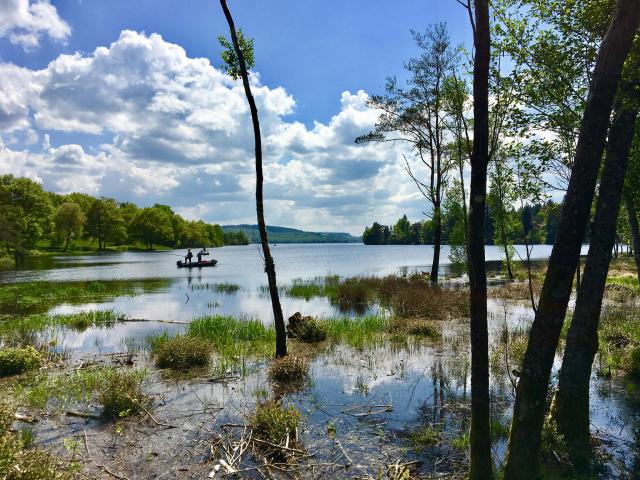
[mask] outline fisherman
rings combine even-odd
[[[202,260],[202,256],[209,255],[209,253],[206,249],[206,247],[202,247],[202,249],[198,252],[197,256],[198,262],[199,264]]]
[[[185,263],[187,263],[191,264],[192,262],[193,254],[191,250],[192,249],[188,249],[187,255],[185,257]]]

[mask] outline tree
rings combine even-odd
[[[130,231],[132,238],[140,241],[146,246],[148,250],[152,250],[154,244],[163,245],[172,245],[174,236],[172,221],[172,216],[167,210],[157,206],[144,208],[139,212],[133,220],[130,226]],[[202,241],[205,240],[203,236]]]
[[[126,236],[126,231],[122,217],[117,204],[114,199],[102,197],[103,198],[96,199],[90,208],[87,217],[85,233],[98,241],[98,250],[105,250],[108,241],[113,241],[115,242],[123,240]]]
[[[640,20],[640,2],[636,0],[619,0],[615,16],[600,48],[581,125],[570,179],[564,204],[556,242],[553,248],[534,321],[530,333],[521,376],[518,384],[504,480],[538,478],[542,428],[544,422],[549,378],[569,298],[594,193],[597,176],[605,142],[609,120],[623,64],[628,54]]]
[[[400,244],[410,244],[412,239],[411,236],[411,224],[405,215],[402,216],[393,227],[393,243]]]
[[[65,202],[58,207],[55,218],[55,227],[56,233],[65,240],[64,251],[68,250],[69,245],[72,235],[74,238],[78,238],[82,235],[82,230],[86,221],[86,218],[80,207],[77,203],[69,202]]]
[[[247,68],[254,65],[253,48],[253,40],[246,39],[240,31],[236,32],[233,19],[225,0],[219,0],[228,24],[231,36],[232,46],[223,36],[218,38],[224,49],[222,57],[226,65],[227,73],[234,79],[241,78],[246,96],[250,109],[254,133],[256,180],[256,201],[257,219],[272,305],[276,334],[276,357],[283,357],[287,355],[286,333],[284,320],[278,292],[275,265],[269,246],[264,216],[263,189],[262,147],[258,111],[250,86]]]
[[[637,128],[632,150],[629,161],[629,165],[623,194],[623,198],[628,225],[629,232],[639,283],[640,281],[640,220],[638,217],[640,193],[640,128]]]
[[[569,443],[574,463],[580,470],[589,465],[590,426],[589,419],[589,386],[592,365],[598,346],[598,328],[603,295],[613,246],[616,239],[618,216],[629,153],[634,134],[638,112],[638,99],[632,97],[636,93],[626,80],[618,93],[613,123],[610,129],[604,166],[592,229],[592,236],[583,276],[578,292],[572,320],[569,330],[557,389],[552,410],[553,417],[560,431]],[[635,74],[639,65],[633,62],[627,65]]]
[[[466,5],[473,28],[475,52],[473,64],[473,86],[474,138],[471,159],[471,177],[470,184],[468,249],[470,286],[471,383],[471,428],[470,432],[471,452],[470,479],[475,480],[493,478],[493,467],[491,453],[488,338],[487,313],[487,284],[484,245],[485,241],[485,222],[487,179],[487,170],[490,156],[489,147],[489,79],[491,59],[491,35],[488,0],[475,0],[472,10],[471,0],[467,0]]]
[[[431,283],[438,283],[439,264],[442,236],[442,211],[443,192],[451,171],[455,164],[450,156],[445,144],[446,118],[451,111],[446,109],[445,88],[448,76],[452,74],[459,60],[457,51],[452,47],[445,24],[430,25],[424,33],[412,31],[412,35],[421,52],[419,56],[410,59],[404,66],[410,77],[405,88],[399,86],[395,78],[388,78],[386,82],[386,94],[371,96],[369,106],[382,112],[373,131],[356,139],[356,143],[400,141],[408,143],[418,159],[418,165],[426,170],[425,175],[418,173],[405,156],[405,170],[420,192],[431,205],[431,215],[433,223],[433,246],[434,250],[431,273]]]
[[[0,236],[0,240],[4,242],[8,252],[13,252],[17,264],[21,261],[27,251],[36,246],[36,242],[52,231],[53,208],[50,195],[37,183],[27,178],[17,178],[12,175],[0,176]]]

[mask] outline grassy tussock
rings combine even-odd
[[[98,384],[97,393],[97,399],[103,406],[103,417],[110,419],[117,419],[126,417],[143,412],[143,407],[149,404],[149,398],[142,393],[142,382],[144,378],[144,372],[140,371],[133,371],[112,369],[107,371],[102,381]]]
[[[401,334],[412,335],[436,339],[441,338],[441,331],[439,326],[436,322],[422,318],[414,318],[406,319],[395,317],[390,320],[389,326],[390,332],[396,335]]]
[[[195,367],[203,367],[209,364],[212,347],[209,342],[197,337],[180,335],[172,338],[165,336],[158,337],[152,342],[151,349],[152,356],[154,357],[156,366],[160,368],[169,368],[177,370],[185,370]]]
[[[38,314],[20,318],[11,318],[6,320],[0,324],[0,335],[7,336],[21,332],[40,332],[53,327],[62,327],[81,332],[91,327],[111,327],[120,322],[125,321],[125,314],[111,310],[104,311],[90,311],[71,314],[55,315]]]
[[[25,347],[6,347],[0,350],[0,377],[14,375],[37,369],[41,367],[45,360],[41,353],[31,346]]]
[[[275,359],[270,363],[268,370],[268,377],[270,381],[278,385],[284,386],[289,385],[298,385],[304,382],[307,378],[309,367],[308,363],[302,358],[294,355],[287,355],[287,356]]]
[[[298,440],[298,429],[301,423],[301,413],[293,406],[283,406],[280,402],[272,401],[257,405],[248,419],[253,428],[253,434],[258,438],[272,443],[278,445],[284,445],[288,440],[289,445],[295,445]]]

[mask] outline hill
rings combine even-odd
[[[291,228],[272,226],[267,226],[267,230],[270,243],[353,243],[362,242],[361,237],[356,237],[348,233],[338,232],[309,232]],[[223,231],[227,232],[236,231],[244,231],[249,238],[251,243],[259,243],[260,239],[257,225],[240,224],[242,225],[226,225],[222,226]]]

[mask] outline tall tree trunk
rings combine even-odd
[[[640,228],[638,220],[638,216],[635,208],[634,201],[630,192],[625,190],[624,197],[624,202],[631,234],[632,247],[639,283],[640,281]]]
[[[474,43],[475,47],[473,88],[474,106],[474,140],[471,161],[470,195],[469,206],[469,250],[471,363],[471,428],[470,432],[471,452],[470,479],[475,480],[493,478],[493,469],[491,452],[489,376],[487,310],[487,289],[485,255],[485,221],[487,178],[487,170],[489,158],[489,111],[488,98],[490,55],[490,29],[488,0],[475,0],[475,20]]]
[[[552,409],[552,415],[560,431],[569,443],[575,466],[580,469],[588,466],[590,438],[589,419],[589,387],[592,364],[598,348],[598,328],[603,295],[611,257],[612,248],[615,241],[618,214],[629,153],[634,134],[638,108],[624,108],[622,102],[617,102],[619,107],[610,130],[606,156],[595,213],[589,250],[581,283],[577,296],[574,312],[568,334],[557,390]]]
[[[520,480],[537,479],[540,475],[539,461],[541,446],[541,435],[546,411],[549,378],[571,291],[573,277],[576,271],[582,242],[590,212],[598,172],[602,156],[613,103],[623,64],[628,54],[640,20],[640,0],[618,0],[615,16],[603,41],[597,58],[577,145],[572,173],[563,207],[556,240],[551,255],[535,318],[531,329],[516,397],[504,480]]]
[[[287,355],[286,332],[284,320],[277,287],[275,264],[270,251],[264,215],[263,198],[263,181],[261,135],[257,107],[250,87],[246,65],[243,53],[240,47],[233,19],[225,0],[219,0],[228,23],[233,44],[238,60],[244,89],[250,108],[254,132],[256,167],[256,202],[257,218],[261,242],[264,258],[274,318],[276,334],[276,357],[283,357]]]
[[[435,223],[434,234],[434,248],[431,272],[430,279],[432,284],[435,285],[438,283],[439,266],[441,245],[442,239],[442,232],[441,209],[439,205],[437,205],[434,210],[435,215],[434,216]]]

